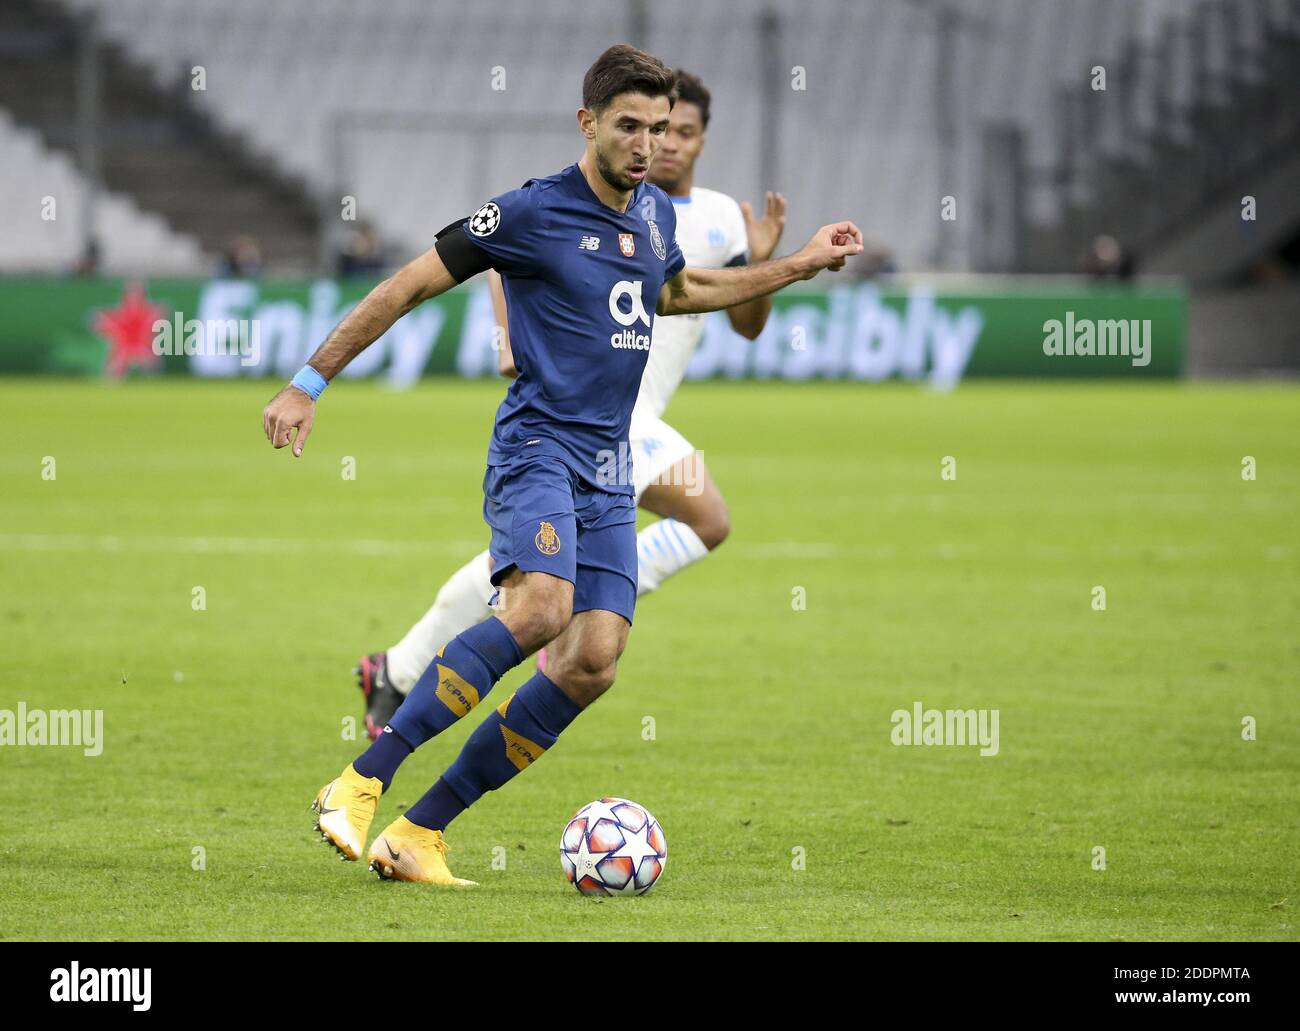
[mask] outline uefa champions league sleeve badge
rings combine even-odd
[[[469,229],[472,234],[479,237],[485,237],[491,235],[499,225],[501,220],[500,208],[494,202],[488,202],[478,209],[469,220]]]

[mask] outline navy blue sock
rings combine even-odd
[[[583,710],[542,673],[538,672],[475,728],[457,758],[438,781],[405,815],[410,822],[440,831],[487,791],[497,789],[530,765],[555,743],[559,735]]]
[[[523,656],[512,634],[497,617],[492,616],[460,634],[442,648],[390,720],[389,725],[416,748],[453,724],[474,708],[504,674],[523,661]]]
[[[448,786],[443,778],[439,778],[431,788],[412,806],[403,815],[414,824],[431,829],[443,830],[450,821],[467,807],[466,803]]]
[[[354,770],[363,777],[372,777],[380,779],[384,790],[388,789],[398,767],[413,750],[413,745],[390,727],[385,727],[384,732],[380,734],[368,750],[355,760],[353,764]]]

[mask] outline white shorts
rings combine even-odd
[[[674,465],[694,454],[695,449],[681,434],[658,417],[643,414],[634,410],[630,425],[630,446],[632,454],[634,490],[638,500],[648,487]],[[688,475],[692,470],[688,467]]]

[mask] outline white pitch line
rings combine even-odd
[[[0,550],[23,551],[165,552],[169,553],[287,555],[331,553],[359,555],[368,557],[454,554],[467,556],[483,549],[486,540],[437,540],[423,541],[368,539],[339,539],[190,536],[138,536],[65,534],[0,534]],[[832,559],[858,553],[883,559],[892,557],[894,548],[846,549],[831,543],[787,541],[744,545],[734,550],[746,557],[754,559]]]
[[[0,551],[37,552],[138,552],[191,554],[267,555],[338,554],[371,557],[438,556],[467,556],[483,550],[485,539],[402,540],[233,537],[217,536],[137,536],[65,534],[0,534]],[[883,562],[1005,558],[1009,554],[1038,561],[1088,561],[1111,557],[1124,560],[1155,558],[1167,561],[1219,558],[1232,554],[1247,558],[1247,551],[1217,546],[1147,545],[1118,544],[1093,549],[1032,543],[994,547],[974,547],[936,540],[927,549],[901,549],[888,544],[841,545],[827,542],[787,541],[741,543],[728,547],[726,553],[750,561],[785,560],[836,560],[855,559]],[[1268,543],[1260,548],[1259,556],[1269,561],[1290,561],[1295,555],[1295,548]]]
[[[369,557],[454,554],[471,554],[483,548],[483,541],[453,540],[411,541],[368,539],[325,540],[310,538],[211,537],[207,536],[177,537],[156,536],[140,537],[101,535],[0,534],[0,549],[25,551],[167,552],[172,553],[282,555],[342,553]]]

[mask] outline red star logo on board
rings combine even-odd
[[[153,351],[154,323],[166,315],[165,310],[147,300],[145,288],[139,282],[126,285],[121,301],[115,309],[100,309],[94,314],[93,325],[94,331],[108,341],[110,349],[106,364],[106,373],[113,378],[121,378],[131,364],[154,368],[159,364],[160,356]]]

